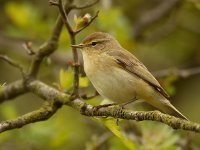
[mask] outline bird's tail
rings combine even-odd
[[[165,113],[166,113],[173,116],[187,120],[188,120],[185,116],[178,111],[167,99],[163,99],[165,100],[161,99],[163,100],[157,101],[155,103],[155,101],[152,103],[151,104],[159,109]]]

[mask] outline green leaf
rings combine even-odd
[[[122,128],[116,124],[116,119],[112,118],[99,118],[98,121],[100,122],[108,128],[113,134],[119,138],[126,148],[130,150],[134,150],[136,147],[135,148],[135,143],[124,134]]]
[[[89,81],[87,77],[80,77],[79,80],[80,84],[79,82],[80,86],[81,87],[88,87],[89,83]]]
[[[61,69],[59,74],[60,78],[59,77],[60,81],[60,84],[61,88],[66,89],[72,86],[73,82],[73,74],[72,70],[68,69],[68,70]]]
[[[117,121],[115,118],[107,117],[109,118],[96,118],[94,119],[101,123],[109,129],[114,135],[120,139],[120,140],[128,150],[135,150],[136,148],[136,146],[134,142],[130,139],[128,138],[130,137],[126,136],[127,135],[123,133],[123,129],[118,125],[117,124],[116,120]],[[112,103],[110,100],[106,99],[104,99],[101,104],[105,104]]]

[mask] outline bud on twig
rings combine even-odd
[[[88,12],[87,14],[86,14],[82,17],[77,17],[76,14],[74,18],[75,26],[75,31],[76,31],[82,28],[88,24],[91,20],[92,17],[91,16]]]

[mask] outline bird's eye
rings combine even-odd
[[[97,44],[97,42],[92,42],[91,44],[92,46],[96,46]]]

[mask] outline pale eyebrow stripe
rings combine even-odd
[[[101,39],[103,40],[91,41],[90,43],[84,44],[83,43],[84,47],[91,46],[92,44],[92,42],[102,43],[103,42],[109,41],[111,39]]]
[[[103,42],[110,41],[110,39],[104,39],[100,40],[95,41],[97,42]],[[92,42],[92,41],[91,40],[91,42]]]

